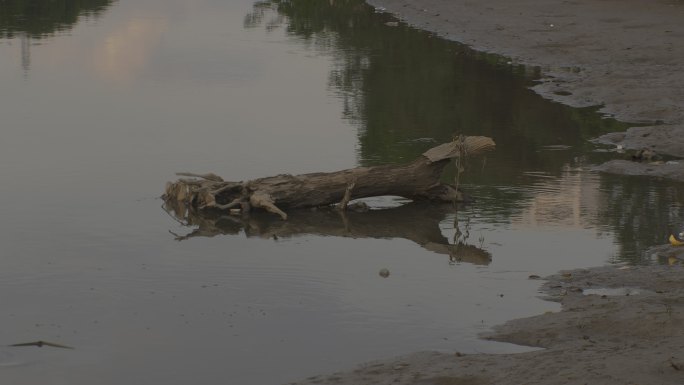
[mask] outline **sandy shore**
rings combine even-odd
[[[607,135],[596,140],[635,149],[649,148],[660,154],[684,158],[684,1],[610,0],[518,0],[457,1],[453,0],[367,0],[372,5],[383,8],[410,24],[466,44],[477,50],[502,54],[516,63],[542,67],[543,80],[533,89],[544,97],[572,106],[602,105],[601,112],[623,121],[641,123],[625,132]],[[351,371],[311,377],[295,384],[390,384],[394,385],[565,384],[684,384],[684,266],[684,250],[661,245],[651,251],[672,265],[641,267],[605,267],[564,272],[548,278],[541,288],[551,299],[562,303],[562,311],[508,322],[482,337],[500,341],[545,348],[535,352],[499,355],[422,352],[389,360],[366,363]],[[598,167],[597,171],[636,175],[647,175],[684,181],[684,164],[652,164],[616,160]]]
[[[576,0],[572,1],[554,0],[494,0],[472,1],[432,0],[367,0],[371,5],[383,8],[415,27],[431,31],[446,38],[464,43],[477,50],[501,54],[511,58],[516,63],[541,67],[544,78],[533,89],[544,97],[572,106],[602,105],[601,112],[622,121],[638,123],[646,126],[630,128],[627,132],[605,135],[599,141],[622,146],[626,149],[652,148],[657,154],[684,157],[684,21],[684,1],[678,0]],[[640,174],[641,168],[618,162],[601,171],[628,174]],[[684,171],[669,171],[651,174],[684,181]]]

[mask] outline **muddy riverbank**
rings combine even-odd
[[[514,354],[473,354],[421,352],[388,360],[367,363],[354,370],[325,376],[314,376],[296,384],[395,384],[399,385],[558,384],[577,384],[598,383],[606,385],[645,384],[681,384],[684,373],[684,355],[681,350],[684,339],[684,332],[681,326],[684,321],[684,271],[679,264],[671,266],[643,267],[606,267],[562,272],[547,279],[542,290],[552,300],[561,302],[563,311],[510,321],[481,336],[488,339],[544,348],[533,352]],[[670,250],[659,250],[666,255]]]
[[[550,1],[528,0],[512,2],[502,0],[470,1],[422,0],[418,2],[403,0],[368,0],[371,5],[391,13],[415,27],[431,31],[440,36],[466,44],[477,50],[500,54],[511,58],[511,65],[521,64],[541,67],[543,78],[533,89],[542,96],[567,105],[579,107],[600,105],[602,113],[622,121],[638,123],[640,127],[598,138],[601,142],[631,149],[649,148],[660,154],[684,158],[684,106],[680,102],[684,97],[684,27],[681,21],[684,16],[684,2],[675,0],[639,1],[554,0]],[[624,174],[640,174],[641,168],[622,163],[601,171]],[[684,180],[684,172],[662,172],[670,179]]]
[[[684,73],[684,1],[594,1],[489,0],[480,2],[431,0],[368,0],[373,6],[391,13],[411,25],[466,44],[477,50],[501,54],[511,58],[511,65],[521,64],[541,67],[543,78],[533,89],[542,96],[567,105],[579,107],[601,105],[601,113],[636,125],[625,132],[606,135],[596,141],[635,150],[647,148],[665,156],[684,157]],[[680,384],[684,375],[684,357],[680,348],[684,342],[684,273],[681,250],[667,246],[653,248],[654,257],[668,265],[629,267],[611,266],[562,272],[547,279],[540,289],[548,299],[561,302],[562,311],[508,322],[481,336],[493,340],[543,348],[533,352],[501,355],[424,352],[364,364],[351,371],[311,377],[296,384],[422,384],[426,385],[529,384]],[[597,167],[597,171],[628,175],[644,175],[684,181],[684,162],[635,162],[616,160]]]

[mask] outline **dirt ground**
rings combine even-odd
[[[684,158],[684,0],[491,0],[473,1],[439,0],[367,0],[372,5],[385,9],[410,24],[483,51],[503,54],[516,63],[541,67],[544,79],[532,89],[545,97],[572,106],[602,105],[601,112],[620,120],[639,124],[626,132],[607,135],[596,140],[637,151],[647,147],[662,155]],[[494,340],[544,348],[533,352],[501,355],[422,352],[389,360],[366,363],[351,371],[312,377],[295,384],[477,385],[482,384],[600,384],[607,385],[684,384],[684,247],[659,246],[650,252],[666,264],[658,266],[622,267],[612,266],[563,272],[547,278],[541,289],[551,299],[562,303],[562,311],[508,322],[482,337]],[[636,162],[615,160],[597,167],[596,171],[635,175],[646,175],[684,181],[684,162]]]
[[[659,154],[684,158],[684,38],[684,0],[497,0],[469,1],[456,0],[367,0],[371,5],[383,9],[415,27],[431,31],[443,37],[464,43],[477,50],[501,54],[512,59],[512,63],[541,67],[544,78],[532,89],[547,98],[575,107],[600,105],[602,113],[622,121],[639,124],[625,132],[612,134],[596,139],[600,142],[636,150],[648,148]],[[652,171],[662,164],[650,164],[651,171],[630,162],[618,162],[600,171],[622,174],[638,175],[643,173],[684,181],[684,162],[667,165],[680,170]]]

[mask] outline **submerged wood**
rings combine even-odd
[[[361,167],[333,172],[293,175],[285,174],[242,182],[225,181],[215,174],[178,173],[179,176],[187,177],[168,183],[163,197],[166,202],[183,202],[191,208],[201,210],[211,208],[225,210],[238,209],[243,212],[249,212],[255,207],[278,215],[283,219],[287,219],[288,215],[284,210],[313,207],[327,206],[340,203],[344,208],[350,200],[368,197],[388,195],[400,196],[413,200],[432,200],[446,202],[463,201],[463,195],[455,186],[439,182],[444,167],[454,158],[477,155],[493,149],[495,145],[492,139],[487,137],[471,136],[437,146],[427,151],[411,163],[400,165],[389,165],[370,167]]]
[[[9,345],[7,346],[14,347],[23,347],[32,346],[41,347],[46,346],[58,348],[69,349],[75,349],[72,347],[56,343],[53,343],[45,341],[40,340],[38,341],[29,342],[23,343],[17,343]]]

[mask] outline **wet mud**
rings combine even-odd
[[[562,305],[561,311],[508,322],[481,336],[487,339],[543,348],[533,352],[513,354],[472,354],[429,352],[421,352],[388,360],[370,362],[350,371],[323,376],[314,376],[295,384],[418,384],[431,385],[454,384],[573,384],[599,383],[608,385],[639,384],[681,384],[684,368],[684,355],[681,350],[684,334],[681,325],[684,320],[684,272],[679,257],[674,257],[673,265],[650,267],[615,266],[567,271],[548,277],[541,290],[551,301],[559,301]],[[658,252],[669,254],[667,248]]]

